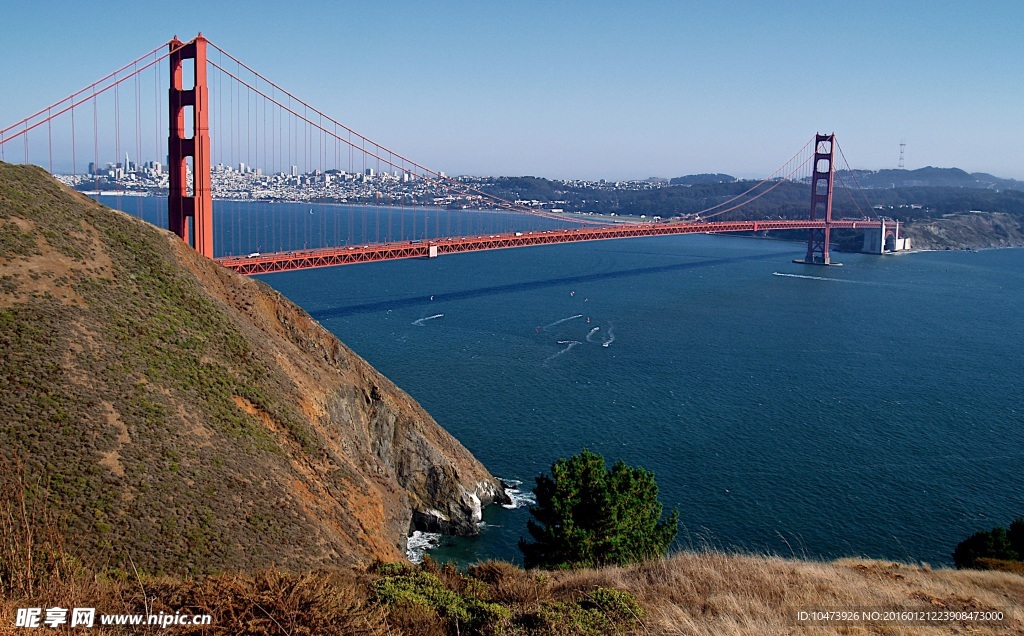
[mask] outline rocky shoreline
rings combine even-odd
[[[1014,216],[1004,213],[986,213],[977,212],[943,216],[939,218],[913,220],[903,226],[903,233],[912,240],[912,250],[919,251],[953,250],[1024,247],[1024,222]]]

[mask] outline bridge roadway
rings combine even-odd
[[[251,275],[407,258],[420,258],[465,252],[597,240],[679,234],[741,232],[825,228],[825,220],[760,220],[754,221],[634,223],[611,224],[593,227],[418,240],[414,241],[368,244],[360,246],[333,247],[270,253],[263,253],[258,256],[231,256],[215,258],[217,262],[242,274]],[[830,229],[877,229],[881,227],[881,220],[847,220],[831,220]]]

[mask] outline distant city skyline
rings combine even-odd
[[[199,31],[273,80],[355,130],[435,170],[468,175],[532,175],[555,179],[626,180],[720,171],[742,178],[767,176],[817,132],[835,132],[852,167],[872,170],[897,168],[903,141],[905,168],[950,167],[1024,180],[1024,123],[1018,115],[1024,94],[1017,67],[1024,51],[1016,30],[1024,21],[1024,4],[1000,0],[977,7],[951,2],[862,2],[852,4],[646,2],[641,4],[524,1],[515,4],[274,2],[206,3],[187,1],[164,5],[98,2],[14,3],[3,10],[10,29],[0,43],[5,98],[0,101],[0,127],[8,126],[175,36],[188,40]]]

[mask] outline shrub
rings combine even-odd
[[[372,582],[373,599],[390,610],[397,623],[407,627],[421,625],[425,623],[441,623],[449,633],[472,634],[490,631],[510,618],[512,610],[502,605],[472,596],[469,585],[463,594],[450,588],[449,584],[481,583],[461,576],[455,571],[445,574],[444,578],[422,568],[397,574],[391,574]]]
[[[640,623],[641,610],[634,596],[626,591],[607,588],[597,588],[586,597],[574,602],[560,602],[542,605],[535,614],[520,617],[518,623],[528,629],[528,633],[549,634],[572,634],[582,636],[601,636],[632,633]]]
[[[1019,560],[1024,560],[1024,517],[1019,517],[1010,524],[1007,534],[1007,539],[1012,549],[1017,552]]]
[[[1024,518],[1015,521],[1011,526],[1013,533],[1009,533],[1005,528],[997,527],[989,531],[978,532],[958,544],[953,554],[953,558],[957,568],[975,568],[979,559],[993,559],[1003,561],[1021,561],[1021,556],[1011,540],[1012,535],[1014,542],[1020,542],[1024,533]]]
[[[536,478],[537,505],[529,511],[534,518],[528,522],[528,531],[535,541],[531,544],[522,538],[519,543],[527,567],[563,568],[629,564],[664,555],[678,530],[678,510],[662,521],[662,509],[653,473],[618,462],[608,471],[602,456],[586,449],[576,456],[560,459],[553,464],[550,477],[544,473]]]

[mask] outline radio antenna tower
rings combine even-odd
[[[899,147],[899,156],[898,169],[904,169],[905,166],[904,161],[904,153],[906,144],[905,139],[900,142]]]

